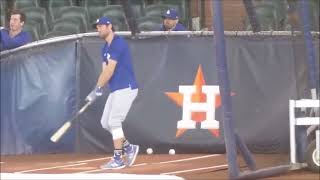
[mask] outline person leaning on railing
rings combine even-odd
[[[179,17],[177,11],[174,9],[168,9],[165,14],[162,15],[163,21],[163,23],[160,29],[160,31],[187,31],[187,29],[180,23],[179,22]]]
[[[31,35],[27,32],[23,31],[23,27],[26,20],[26,17],[24,13],[18,10],[13,10],[10,14],[10,16],[9,29],[1,29],[0,32],[0,51],[16,48],[26,44],[32,41],[32,39]]]

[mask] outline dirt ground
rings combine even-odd
[[[1,173],[26,173],[49,174],[82,173],[115,173],[138,174],[151,174],[174,175],[185,179],[196,180],[219,179],[228,179],[228,163],[224,154],[178,154],[174,155],[162,154],[154,154],[150,155],[144,154],[139,155],[133,167],[131,167],[119,170],[102,170],[98,167],[110,159],[110,155],[92,154],[51,154],[49,155],[30,155],[8,156],[1,156]],[[288,164],[289,160],[288,155],[280,154],[255,154],[254,157],[256,161],[258,169],[266,167]],[[305,168],[300,170],[290,171],[287,173],[274,177],[266,178],[269,179],[275,179],[279,180],[290,179],[316,180],[320,179],[320,175],[309,171]],[[238,158],[241,171],[248,170],[241,158]]]

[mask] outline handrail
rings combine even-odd
[[[17,48],[0,52],[0,56],[14,52],[33,47],[41,46],[41,45],[72,40],[79,39],[85,37],[97,37],[99,33],[95,32],[91,32],[87,33],[75,34],[71,35],[61,36],[41,40],[33,42]],[[134,37],[141,38],[159,36],[177,36],[181,35],[196,36],[213,36],[215,32],[211,31],[170,31],[172,32],[166,31],[143,31],[138,34]],[[299,35],[303,34],[299,31],[291,32],[293,31],[262,31],[255,33],[251,31],[225,31],[225,35],[228,36],[284,36]],[[121,36],[130,37],[132,32],[128,31],[118,31],[120,32],[116,32],[116,34]],[[313,37],[318,37],[320,36],[320,32],[312,32]]]

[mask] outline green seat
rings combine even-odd
[[[287,4],[286,1],[282,0],[264,0],[260,1],[257,1],[258,6],[268,6],[272,7],[275,12],[275,23],[276,29],[274,30],[283,30],[283,22],[285,21],[286,17]]]
[[[0,26],[5,27],[7,19],[6,20],[7,13],[5,12],[7,12],[6,8],[7,10],[6,5],[7,7],[6,2],[7,1],[4,1],[0,0],[0,11],[1,21]]]
[[[113,23],[114,27],[117,31],[124,31],[128,30],[128,29],[127,25],[124,11],[121,5],[109,5],[101,11],[101,16],[106,16],[111,19],[112,23]]]
[[[81,33],[81,25],[80,25],[78,20],[77,19],[65,18],[61,18],[56,20],[53,22],[53,31],[58,31],[67,32],[71,34],[77,34]]]
[[[319,6],[320,4],[319,0],[311,0],[306,2],[308,3],[310,12],[311,28],[312,31],[319,31]]]
[[[30,7],[39,7],[39,1],[37,0],[15,0],[14,5],[15,8],[20,9]]]
[[[35,21],[30,20],[26,22],[23,27],[24,31],[26,31],[30,33],[32,37],[32,40],[35,41],[39,40],[40,38],[40,33],[39,35],[40,27],[40,23]]]
[[[48,0],[48,5],[49,9],[51,7],[57,7],[70,6],[75,5],[73,1],[74,0]]]
[[[132,10],[135,18],[138,18],[143,16],[144,14],[142,10],[142,6],[140,5],[131,5]]]
[[[118,20],[124,20],[125,16],[124,10],[123,9],[121,5],[110,5],[106,7],[101,11],[102,15],[102,16],[106,16],[110,18],[111,18],[112,21],[115,17]]]
[[[117,31],[127,31],[128,29],[127,25],[126,23],[115,18],[114,19],[113,21],[112,19],[112,24],[116,32]]]
[[[144,14],[143,7],[145,6],[145,2],[142,0],[130,0],[129,3],[130,3],[130,7],[131,7],[135,18],[138,18],[144,16]]]
[[[95,22],[97,18],[101,17],[101,12],[109,3],[109,1],[107,0],[84,0],[80,3],[82,7],[83,7],[87,10],[89,18],[89,22]]]
[[[49,27],[48,26],[48,21],[50,24],[49,18],[47,14],[47,12],[44,8],[38,7],[30,7],[21,9],[26,15],[27,19],[27,21],[32,20],[37,22],[40,23],[40,37],[48,32]]]
[[[161,17],[161,15],[163,15],[169,8],[169,6],[164,4],[152,4],[154,5],[149,5],[145,7],[144,12],[145,12],[145,16],[156,16]]]
[[[155,31],[159,30],[162,24],[162,19],[159,17],[146,16],[144,17],[138,18],[137,21],[138,27],[140,31]]]
[[[1,14],[5,14],[7,7],[6,1],[0,0],[0,7],[1,13],[0,11]]]
[[[131,0],[129,1],[131,5],[137,5],[144,6],[145,4],[144,0]]]
[[[52,31],[48,32],[48,33],[44,35],[43,39],[46,39],[55,37],[62,36],[70,35],[73,33],[61,31]]]
[[[49,12],[52,20],[58,19],[57,18],[57,16],[60,10],[60,8],[67,6],[72,6],[74,4],[72,0],[48,0],[48,6],[47,4]]]
[[[109,3],[109,1],[107,0],[82,0],[80,3],[81,6],[86,8],[91,7],[104,7],[108,5]]]
[[[255,6],[255,10],[257,17],[258,20],[260,24],[262,32],[263,31],[269,31],[278,30],[277,18],[276,11],[275,7],[273,5],[265,4],[260,4],[262,5],[257,5]],[[246,30],[252,30],[252,28],[249,22],[249,17],[246,17]]]
[[[60,8],[59,12],[57,16],[57,18],[71,18],[78,19],[80,22],[81,28],[83,32],[86,32],[88,28],[89,24],[88,25],[89,17],[89,16],[85,8],[81,7],[71,6],[69,7],[64,7]]]
[[[4,14],[1,14],[0,17],[1,15],[0,22],[0,27],[6,27],[6,18]]]

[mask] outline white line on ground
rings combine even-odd
[[[195,157],[182,159],[169,161],[165,161],[157,163],[151,163],[154,164],[164,164],[177,162],[188,161],[199,159],[208,158],[208,157],[221,156],[221,154],[214,154],[212,155],[201,156]]]
[[[93,169],[95,170],[82,171],[74,173],[72,174],[77,174],[88,173],[97,172],[104,171],[104,169]]]
[[[71,161],[66,163],[79,163],[90,162],[94,161],[105,160],[110,158],[112,157],[106,157],[102,158],[92,159],[77,161]]]
[[[87,164],[88,163],[80,163],[78,164],[72,164],[68,165],[56,166],[44,168],[34,169],[27,170],[15,172],[16,173],[21,173],[32,172],[45,170],[54,169],[66,167],[79,166]]]
[[[132,165],[132,167],[143,166],[149,164],[147,163],[142,163],[140,164]]]
[[[131,166],[134,167],[148,165],[164,164],[178,162],[189,161],[199,159],[213,157],[217,156],[221,156],[221,154],[215,154],[211,155],[201,156],[196,157],[181,159],[169,161],[166,161],[154,163],[144,163],[138,164]],[[77,172],[74,174],[84,173],[88,173],[104,171],[104,169],[97,169],[93,170]]]
[[[183,178],[171,175],[142,175],[134,174],[114,173],[110,173],[88,174],[76,174],[78,175],[72,174],[24,174],[4,173],[0,173],[1,179],[12,180],[45,180],[43,179],[51,180],[55,179],[56,180],[89,180],[87,179],[94,180],[123,180],[125,179],[140,180],[183,180]]]
[[[187,170],[176,171],[164,173],[160,173],[163,175],[177,174],[181,173],[190,172],[196,171],[209,169],[213,169],[225,167],[228,167],[228,164],[223,164],[225,165],[212,166],[200,168],[191,169]]]
[[[84,171],[73,173],[76,174],[85,173],[89,173],[103,171],[106,169],[95,169],[93,170]],[[149,164],[147,163],[140,163],[142,164],[137,164],[130,167],[132,167],[143,166]]]

